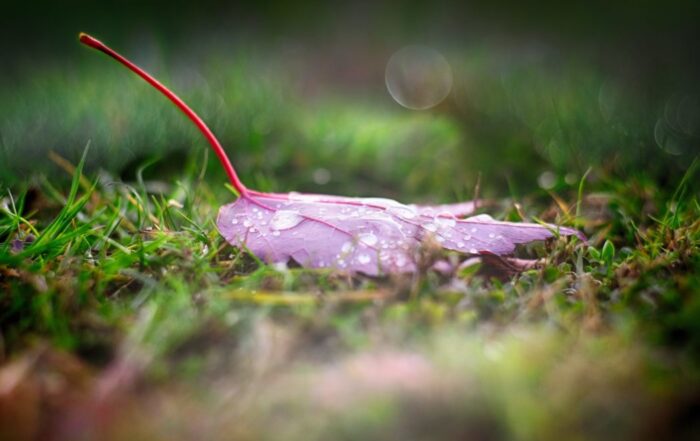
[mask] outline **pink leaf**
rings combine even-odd
[[[220,208],[217,224],[223,236],[232,244],[246,247],[255,255],[269,263],[287,262],[293,260],[303,266],[313,268],[331,268],[374,275],[396,272],[410,272],[416,269],[415,254],[421,244],[429,238],[446,249],[472,255],[485,254],[506,255],[512,253],[517,244],[552,238],[557,230],[560,235],[577,235],[576,230],[534,224],[499,222],[485,215],[459,219],[449,214],[427,214],[422,210],[387,199],[344,198],[331,196],[293,194],[289,195],[269,194],[254,192]]]
[[[431,206],[404,205],[391,199],[375,198],[351,198],[327,195],[263,193],[248,189],[239,179],[222,146],[204,122],[177,96],[147,73],[101,42],[82,33],[79,41],[112,57],[140,76],[174,103],[198,128],[209,142],[239,195],[238,200],[221,208],[217,220],[218,227],[224,237],[234,245],[247,248],[267,263],[285,263],[291,260],[309,268],[331,268],[374,275],[397,272],[410,272],[416,269],[415,257],[420,246],[425,240],[431,240],[446,249],[470,255],[490,254],[505,255],[512,253],[517,244],[552,238],[557,234],[583,236],[573,229],[524,223],[498,222],[486,215],[459,219],[474,212],[476,202]]]
[[[430,206],[418,205],[409,205],[421,213],[430,215],[437,214],[450,214],[456,217],[463,217],[471,215],[476,211],[477,205],[480,201],[468,201],[459,203]]]

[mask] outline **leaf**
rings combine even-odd
[[[309,268],[331,268],[374,275],[398,272],[416,271],[416,255],[422,242],[433,241],[445,249],[471,255],[491,254],[504,255],[511,254],[517,244],[548,239],[558,235],[582,235],[575,230],[553,226],[522,223],[499,222],[486,215],[458,219],[474,212],[476,202],[431,206],[405,205],[389,199],[377,198],[349,198],[336,196],[290,193],[286,194],[258,192],[247,188],[241,181],[220,143],[200,117],[172,92],[144,71],[116,52],[91,36],[80,34],[80,41],[110,56],[141,77],[172,101],[199,129],[211,145],[239,196],[238,201],[221,207],[216,224],[226,240],[234,245],[247,248],[257,257],[268,263],[286,263],[292,260]]]
[[[432,214],[428,211],[387,199],[369,198],[345,198],[333,196],[294,194],[286,195],[254,192],[240,197],[236,202],[224,206],[220,209],[217,224],[223,236],[234,245],[247,248],[258,257],[267,263],[285,263],[292,260],[308,268],[330,268],[373,275],[415,271],[417,251],[422,243],[428,240],[435,242],[445,249],[472,255],[488,254],[501,255],[511,254],[517,244],[552,238],[557,230],[560,235],[579,235],[577,231],[568,228],[546,227],[536,224],[499,222],[484,214],[460,220],[449,212]]]
[[[614,258],[615,253],[615,249],[614,245],[610,240],[606,240],[603,246],[601,253],[601,258],[607,265],[611,264]]]

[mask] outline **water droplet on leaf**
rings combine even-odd
[[[454,227],[456,224],[456,220],[452,217],[436,217],[436,222],[440,225],[444,227]]]
[[[364,233],[359,235],[359,241],[368,246],[374,246],[377,242],[377,236],[372,233]]]
[[[407,219],[412,219],[416,217],[416,212],[412,208],[405,206],[401,205],[399,206],[390,206],[387,210],[387,212],[395,216]]]
[[[437,225],[436,225],[432,223],[429,223],[424,226],[424,228],[428,231],[433,232],[437,231]]]
[[[280,210],[275,213],[270,223],[273,229],[280,230],[284,230],[292,228],[300,223],[305,219],[298,213],[293,211],[287,210]]]

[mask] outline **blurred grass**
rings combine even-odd
[[[320,188],[314,174],[319,168],[331,173],[324,191],[450,200],[472,194],[479,173],[484,178],[486,193],[497,194],[515,190],[529,192],[537,187],[537,179],[545,170],[554,174],[553,185],[576,182],[589,166],[623,177],[647,177],[670,189],[697,151],[700,122],[700,101],[692,88],[681,85],[650,91],[641,79],[607,72],[573,55],[561,54],[542,47],[501,48],[486,44],[448,51],[456,80],[451,97],[434,111],[412,112],[397,106],[383,88],[382,67],[389,54],[370,52],[356,75],[366,79],[356,85],[320,64],[333,63],[338,54],[311,55],[295,49],[207,45],[204,52],[191,46],[171,47],[147,38],[125,51],[184,97],[206,119],[228,149],[245,181],[267,188],[307,190]],[[52,149],[75,163],[88,141],[94,150],[87,163],[88,171],[101,168],[132,179],[134,167],[152,157],[180,158],[199,153],[205,144],[196,131],[161,97],[113,63],[85,50],[74,63],[31,67],[31,75],[15,75],[20,81],[0,87],[1,180],[11,186],[38,172],[63,177],[45,158]],[[222,174],[212,162],[208,172],[219,179]]]

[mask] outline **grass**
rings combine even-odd
[[[21,105],[20,95],[5,90],[3,134],[5,159],[19,169],[4,168],[0,220],[0,438],[29,436],[77,439],[392,439],[551,439],[692,438],[700,429],[692,417],[700,396],[700,227],[696,160],[672,181],[661,180],[656,170],[680,170],[675,157],[644,171],[623,153],[636,148],[643,117],[622,128],[605,128],[595,92],[603,81],[586,69],[564,73],[552,89],[539,73],[514,71],[502,90],[485,80],[469,119],[459,101],[434,113],[413,115],[348,97],[311,100],[310,108],[302,108],[303,93],[274,77],[256,76],[260,66],[218,64],[206,74],[217,87],[192,88],[195,106],[222,96],[228,110],[202,107],[223,139],[238,147],[232,155],[246,182],[267,190],[310,190],[448,201],[472,197],[479,170],[483,170],[480,193],[499,197],[489,212],[499,219],[557,222],[582,229],[590,239],[588,245],[563,239],[520,249],[520,256],[542,258],[542,266],[509,276],[490,273],[485,263],[445,275],[430,265],[441,256],[427,249],[418,275],[377,278],[266,265],[222,240],[214,224],[218,207],[234,199],[205,151],[189,146],[200,144],[167,107],[126,79],[85,68],[65,82],[58,73],[40,73],[20,90],[39,95],[61,90],[49,107],[37,110]],[[64,129],[72,136],[95,138],[78,161],[83,139],[53,154],[42,144]],[[592,151],[589,163],[580,164],[585,136],[592,133],[603,153]],[[39,159],[52,161],[28,180],[18,170]],[[95,164],[123,148],[141,151],[118,157],[98,170]],[[562,97],[556,110],[536,105],[547,94]],[[314,172],[325,167],[333,177],[327,185],[314,184]],[[552,171],[555,180],[538,189],[534,184],[542,171]],[[33,141],[29,117],[38,113],[44,123]],[[619,158],[604,162],[607,146],[621,143]],[[544,89],[529,101],[525,92],[533,83]],[[486,79],[488,62],[471,67]],[[36,147],[23,161],[21,146]]]

